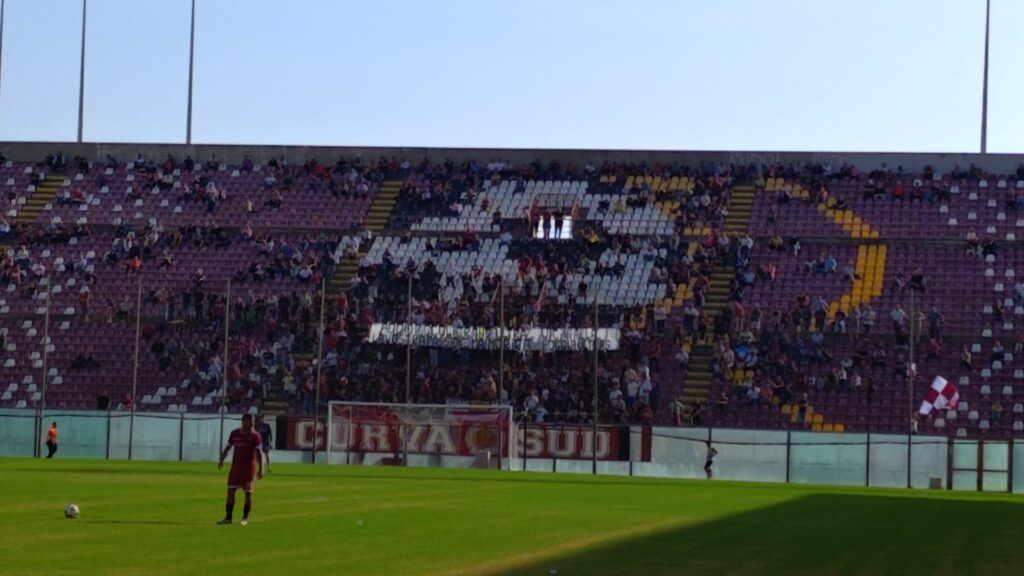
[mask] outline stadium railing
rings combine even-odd
[[[539,425],[522,423],[518,433],[527,440],[518,451],[521,462],[512,468],[533,472],[599,474],[684,479],[704,479],[709,444],[716,452],[711,469],[714,479],[744,481],[925,489],[929,488],[1024,493],[1024,444],[1009,440],[972,439],[935,436],[723,429],[628,426],[602,426],[598,443],[599,458],[595,466],[586,447],[591,440],[590,425]],[[133,423],[128,412],[71,411],[63,410],[44,411],[0,409],[0,457],[32,457],[42,453],[46,425],[55,420],[60,428],[59,458],[127,459],[167,461],[216,461],[219,447],[230,430],[238,426],[237,415],[199,414],[136,414]],[[308,451],[284,450],[278,462],[309,462]],[[452,458],[446,466],[469,466]],[[287,426],[301,419],[286,419]]]

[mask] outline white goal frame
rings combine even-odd
[[[435,404],[330,401],[327,407],[326,431],[326,464],[365,464],[365,457],[372,454],[371,463],[383,463],[389,456],[397,460],[393,465],[450,468],[491,467],[490,461],[496,458],[498,470],[517,470],[521,467],[518,455],[519,438],[512,405]],[[472,454],[449,454],[417,452],[410,453],[408,442],[402,442],[389,453],[380,451],[374,452],[359,450],[338,450],[338,454],[344,453],[345,461],[335,461],[335,427],[344,425],[334,416],[337,408],[385,409],[393,411],[428,412],[433,411],[438,414],[449,415],[453,412],[496,413],[499,424],[496,454],[486,450],[477,451]],[[473,422],[453,419],[451,423],[458,433],[464,434],[474,426]],[[399,423],[398,438],[405,438],[404,423]],[[350,420],[346,438],[353,438],[352,424]],[[433,421],[443,423],[443,419]],[[451,438],[451,429],[447,432]]]

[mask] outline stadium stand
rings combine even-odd
[[[601,353],[598,371],[600,421],[905,433],[910,428],[953,435],[1006,437],[1024,428],[1024,280],[1024,257],[1015,240],[1024,225],[1024,172],[990,176],[975,166],[941,175],[927,167],[913,175],[884,165],[863,175],[850,165],[712,165],[528,163],[410,162],[393,158],[290,165],[282,158],[247,159],[233,165],[218,161],[65,159],[57,153],[39,164],[4,161],[0,174],[6,193],[0,302],[0,407],[34,407],[41,401],[43,373],[47,379],[47,406],[85,409],[108,397],[111,406],[170,412],[219,410],[224,393],[228,410],[310,414],[320,369],[322,400],[405,401],[430,402],[511,402],[536,421],[590,421],[594,363],[588,351],[508,351],[501,366],[498,352],[430,347],[413,349],[406,367],[406,347],[368,341],[374,323],[496,328],[503,317],[508,328],[620,328],[620,349]],[[909,413],[938,373],[959,386],[960,408],[910,424]],[[137,399],[129,394],[134,374],[136,300],[142,287]],[[322,367],[316,362],[321,282],[327,286]]]

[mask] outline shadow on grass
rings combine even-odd
[[[483,470],[458,469],[444,470],[414,467],[400,467],[382,466],[370,467],[328,466],[308,467],[301,473],[277,472],[265,474],[264,478],[312,479],[335,478],[340,479],[406,481],[419,483],[432,482],[444,482],[538,484],[621,485],[637,485],[637,478],[648,484],[678,484],[682,479],[651,477],[600,475],[536,472],[509,472],[498,475],[489,475]],[[176,463],[169,463],[167,468],[138,469],[130,466],[114,467],[66,468],[61,471],[75,474],[118,475],[135,476],[148,474],[161,476],[166,475],[190,476],[212,474],[227,475],[228,467],[218,471],[214,463],[208,468],[174,469],[169,466]],[[2,471],[35,473],[44,469],[23,467],[6,467]],[[437,472],[437,475],[419,473],[424,471]],[[741,483],[722,483],[718,486],[727,486]],[[461,472],[470,472],[470,475],[460,475]],[[142,460],[141,464],[151,464]]]
[[[963,501],[945,499],[839,494],[816,494],[796,498],[784,503],[693,524],[593,546],[515,568],[491,571],[490,575],[515,576],[556,574],[560,576],[585,575],[766,574],[979,574],[989,575],[1020,574],[1024,563],[1024,504],[1011,502]],[[679,512],[706,513],[697,509]]]

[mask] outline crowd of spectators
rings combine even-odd
[[[783,309],[765,311],[748,299],[752,286],[777,282],[780,260],[801,257],[802,242],[777,230],[766,241],[772,256],[753,260],[755,238],[725,232],[732,187],[739,181],[763,187],[766,179],[778,177],[808,182],[808,201],[842,209],[842,200],[830,197],[829,182],[839,178],[862,178],[866,197],[939,203],[948,197],[950,181],[984,175],[975,165],[935,182],[928,167],[917,176],[883,166],[864,175],[850,165],[698,166],[618,163],[592,164],[426,161],[415,165],[392,158],[290,164],[282,158],[267,162],[262,186],[273,194],[260,206],[247,197],[229,197],[217,184],[222,162],[167,158],[158,163],[139,155],[131,162],[147,187],[171,189],[175,170],[191,174],[176,202],[203,204],[206,215],[200,222],[168,229],[154,217],[143,225],[121,223],[102,227],[0,223],[0,240],[16,239],[0,261],[0,280],[26,298],[36,297],[41,279],[54,272],[32,256],[42,245],[59,245],[98,235],[111,240],[100,260],[130,277],[160,269],[189,277],[187,286],[150,286],[145,292],[143,339],[160,371],[176,378],[182,388],[207,394],[225,387],[232,404],[259,403],[274,395],[291,400],[297,411],[311,412],[317,387],[325,400],[405,401],[407,383],[412,402],[508,402],[534,422],[589,422],[594,416],[590,400],[596,378],[601,422],[646,423],[669,420],[695,424],[754,405],[791,402],[804,414],[812,395],[824,393],[862,394],[870,404],[879,387],[907,378],[911,324],[927,360],[947,355],[942,312],[934,307],[911,316],[899,306],[889,311],[890,333],[870,304],[831,314],[824,294],[802,293]],[[363,256],[373,238],[322,233],[294,234],[218,226],[216,216],[228,206],[250,213],[277,210],[297,187],[336,196],[366,197],[384,178],[405,175],[395,213],[401,217],[452,216],[477,199],[485,185],[512,179],[517,194],[530,179],[589,180],[596,190],[620,193],[620,199],[595,208],[611,212],[654,202],[679,202],[674,214],[679,229],[704,226],[711,231],[691,247],[677,235],[651,238],[612,233],[583,221],[566,240],[533,240],[512,216],[489,211],[516,266],[513,274],[502,276],[496,270],[439,268],[437,254],[480,249],[477,233],[462,232],[432,237],[425,257],[399,262],[388,252],[379,264]],[[617,327],[622,331],[620,351],[602,353],[596,375],[588,352],[508,351],[502,366],[497,352],[434,348],[413,350],[408,375],[404,347],[366,342],[373,322],[493,328],[503,320],[508,328]],[[648,282],[666,286],[663,294],[646,306],[604,305],[594,318],[592,288],[581,275],[622,278],[627,255],[654,263]],[[664,375],[689,368],[691,354],[682,343],[711,347],[712,401],[681,407],[677,398],[663,398]],[[189,257],[196,251],[232,250],[236,293],[229,302]],[[359,261],[351,288],[326,304],[322,360],[310,359],[318,349],[319,285],[345,259]],[[802,260],[804,274],[826,276],[838,284],[859,280],[855,267],[824,248]],[[79,253],[62,266],[81,281],[79,305],[88,321],[92,294],[108,292],[97,284],[96,263]],[[729,269],[728,305],[713,315],[706,310],[713,272]],[[920,269],[893,277],[890,290],[926,293],[929,283]],[[132,301],[105,298],[107,322],[131,324]],[[656,190],[633,176],[692,178],[692,187]],[[660,302],[687,286],[689,297],[680,311],[667,312]],[[101,362],[86,349],[71,363],[74,369],[96,369]],[[89,200],[83,188],[64,189],[57,202],[75,204]],[[982,255],[995,253],[995,242],[968,238],[968,249]],[[69,169],[61,153],[44,162],[51,171]],[[75,158],[71,167],[89,175],[101,168]],[[266,292],[256,288],[282,278],[295,282]],[[222,336],[228,318],[231,341],[226,356]],[[777,211],[792,200],[784,190],[777,198]],[[960,362],[972,366],[971,352],[960,349]],[[238,169],[251,172],[254,162],[247,158]],[[1024,285],[1018,284],[1016,299],[1024,302]],[[997,301],[993,314],[1004,314]]]

